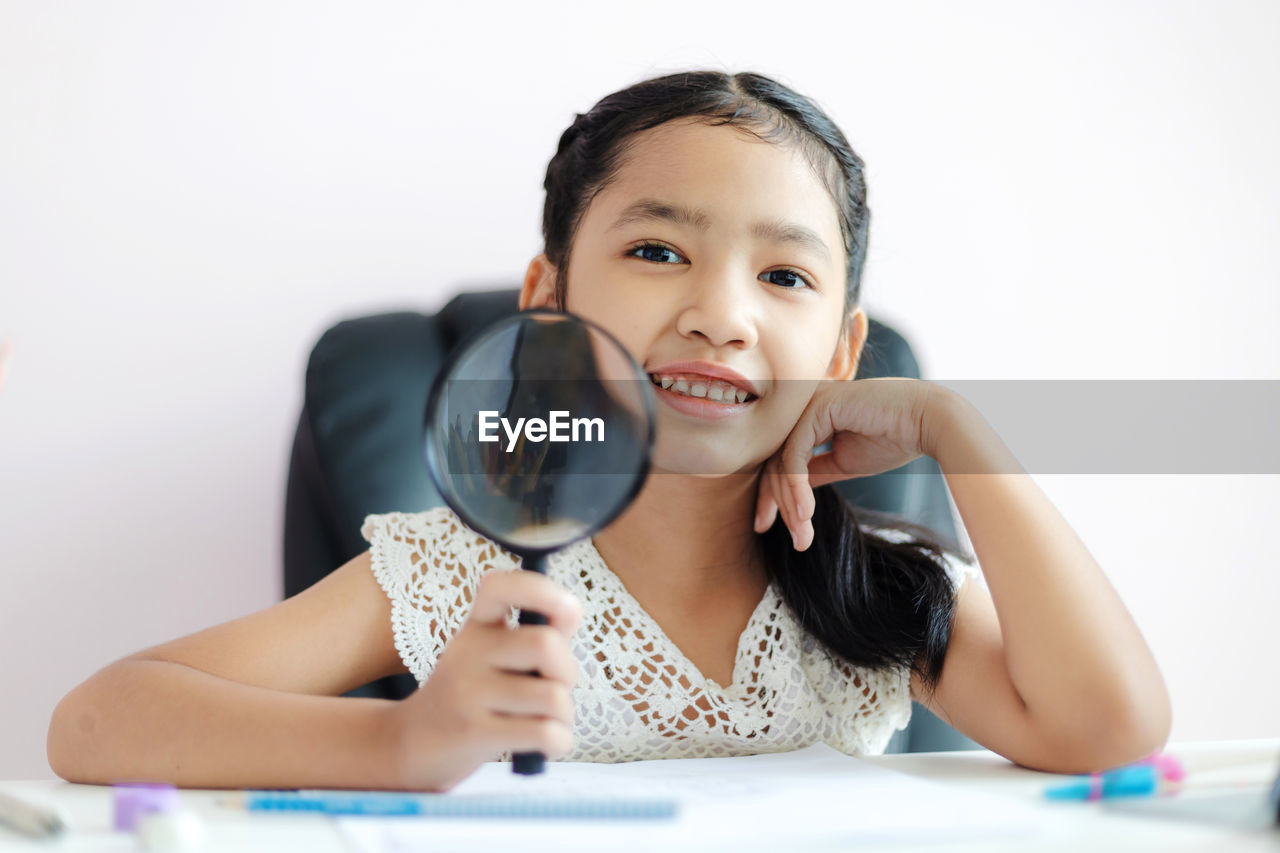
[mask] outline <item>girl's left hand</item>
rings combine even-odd
[[[806,550],[812,542],[814,533],[810,520],[815,508],[814,488],[831,482],[873,475],[900,467],[924,454],[932,455],[931,418],[942,388],[921,380],[901,378],[879,378],[859,380],[822,382],[781,448],[766,462],[760,478],[754,529],[758,534],[770,529],[779,511],[791,533],[796,550]],[[830,439],[832,450],[813,457],[813,450]]]

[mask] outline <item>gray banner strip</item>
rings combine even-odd
[[[981,412],[1028,472],[1036,474],[1203,475],[1280,475],[1280,380],[976,380],[933,382],[958,392]]]
[[[1028,473],[1052,475],[1280,475],[1280,380],[929,380],[960,394],[983,415]],[[556,405],[578,415],[576,403],[589,399],[590,390],[567,383]],[[495,396],[482,380],[466,380],[452,383],[460,399]],[[811,395],[819,383],[810,381],[801,389],[784,388],[774,382],[770,393],[799,390]],[[599,474],[614,474],[606,451],[597,462]],[[634,389],[612,389],[619,400],[635,396]],[[609,380],[594,385],[598,389],[629,380]],[[891,475],[916,476],[901,469]]]

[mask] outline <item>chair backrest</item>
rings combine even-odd
[[[434,316],[404,311],[342,321],[325,332],[312,351],[306,373],[304,402],[293,446],[287,487],[284,544],[284,595],[298,593],[368,548],[359,531],[365,515],[393,511],[420,511],[444,504],[426,470],[422,452],[422,420],[431,384],[453,347],[477,330],[518,310],[516,288],[459,294]],[[895,472],[839,483],[836,487],[853,505],[893,513],[929,527],[943,537],[954,538],[955,531],[944,482],[933,461],[926,456]],[[904,337],[873,318],[857,378],[884,376],[919,377],[919,367]],[[362,693],[400,698],[417,686],[408,675],[371,686]],[[936,749],[948,746],[946,736],[925,746]]]

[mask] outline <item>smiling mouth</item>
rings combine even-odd
[[[650,382],[660,388],[678,395],[696,399],[701,399],[725,405],[732,405],[751,402],[759,398],[756,395],[725,381],[702,376],[673,375],[667,374],[649,374]]]

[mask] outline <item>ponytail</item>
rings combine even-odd
[[[853,508],[830,484],[814,489],[816,504],[812,520],[815,536],[810,548],[802,552],[794,550],[788,529],[780,517],[761,537],[766,565],[770,567],[772,581],[805,630],[851,665],[869,668],[905,667],[917,673],[927,687],[935,687],[944,661],[955,609],[953,585],[944,567],[944,553],[958,549],[937,543],[931,531],[890,515]],[[911,534],[911,538],[899,542],[872,532],[859,521]]]

